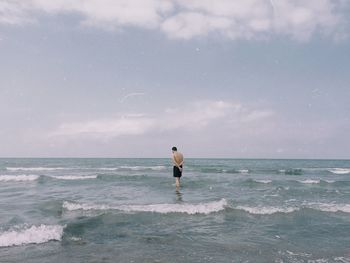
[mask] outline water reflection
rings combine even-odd
[[[177,189],[175,192],[176,194],[176,202],[183,202],[182,196],[184,195]]]

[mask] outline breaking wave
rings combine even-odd
[[[264,180],[260,179],[262,180],[254,179],[253,180],[253,181],[259,183],[268,184],[272,182],[272,180]]]
[[[301,208],[295,207],[265,207],[261,206],[255,207],[241,206],[237,206],[236,209],[243,210],[251,214],[263,214],[267,215],[277,213],[290,213],[296,211],[297,211]]]
[[[25,227],[20,229],[15,229],[0,233],[0,247],[6,247],[22,245],[34,243],[36,244],[43,243],[47,242],[51,240],[61,241],[63,233],[64,226],[58,225],[44,225],[42,224],[38,226]]]
[[[225,209],[227,205],[227,201],[224,199],[220,199],[222,200],[204,203],[192,204],[160,204],[138,205],[122,205],[116,206],[102,205],[86,204],[82,204],[74,203],[66,201],[63,204],[63,208],[70,211],[79,210],[118,210],[126,212],[151,212],[164,214],[171,213],[176,213],[199,214],[209,214],[214,212],[218,212]]]
[[[325,203],[312,203],[314,204],[309,204],[308,207],[314,209],[326,212],[339,212],[350,213],[350,204],[343,204]]]
[[[329,169],[328,171],[334,174],[348,174],[350,173],[350,169],[348,168],[332,168],[334,169]]]
[[[97,177],[97,175],[91,175],[81,176],[75,175],[77,176],[67,175],[62,175],[60,176],[50,176],[48,177],[54,178],[60,180],[79,180],[92,179],[96,179]]]
[[[308,184],[319,184],[320,182],[320,180],[311,179],[308,179],[304,180],[298,180],[299,183]]]
[[[0,181],[4,182],[13,181],[34,181],[36,180],[41,176],[37,175],[0,175]]]
[[[66,170],[70,168],[60,167],[7,167],[6,169],[9,171],[47,171],[62,170]]]
[[[121,166],[118,168],[123,169],[136,171],[143,170],[153,170],[158,171],[167,169],[166,168],[166,166]]]
[[[115,171],[120,169],[116,167],[101,167],[103,168],[98,168],[99,170],[108,171]]]
[[[304,208],[316,210],[325,212],[329,212],[334,213],[339,212],[350,213],[350,204],[345,204],[325,203],[308,203],[304,204],[299,207],[295,206],[291,207],[276,207],[270,206],[272,207],[262,206],[251,207],[249,206],[238,206],[234,208],[236,209],[243,210],[251,214],[270,215],[270,214],[281,213],[290,213]]]

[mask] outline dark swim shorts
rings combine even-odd
[[[181,177],[182,176],[182,172],[180,170],[177,166],[174,166],[173,169],[173,176],[176,177]],[[180,167],[182,168],[182,164]]]

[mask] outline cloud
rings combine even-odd
[[[120,101],[122,103],[123,103],[128,99],[131,97],[140,96],[142,96],[146,94],[141,92],[136,92],[134,93],[130,93],[124,96]]]
[[[171,38],[188,40],[197,37],[205,37],[212,34],[219,35],[228,39],[266,39],[272,36],[287,36],[298,41],[307,41],[316,34],[335,39],[344,37],[347,33],[348,27],[345,10],[350,6],[349,1],[337,0],[256,0],[235,1],[231,0],[97,0],[28,0],[24,1],[16,0],[1,0],[0,5],[0,24],[23,24],[36,20],[40,20],[40,13],[52,15],[59,14],[79,14],[81,25],[98,27],[109,30],[118,30],[128,26],[132,26],[152,30],[159,30]]]
[[[160,128],[162,130],[171,130],[180,128],[186,130],[196,130],[204,128],[210,124],[218,120],[224,120],[233,114],[235,114],[240,110],[242,106],[231,102],[219,101],[213,101],[208,100],[204,101],[197,101],[185,106],[181,108],[169,108],[165,110],[166,114],[163,118],[163,122]]]
[[[214,31],[225,32],[229,33],[229,31],[232,26],[232,21],[228,18],[222,17],[210,16],[195,12],[182,12],[169,18],[164,21],[161,26],[161,30],[165,32],[170,38],[190,39],[197,36],[205,36]]]
[[[249,109],[238,103],[234,103],[225,101],[213,101],[207,100],[205,101],[198,101],[190,103],[181,108],[169,108],[164,110],[164,112],[156,115],[146,114],[129,114],[112,118],[107,118],[85,121],[63,123],[56,129],[49,133],[49,138],[60,137],[67,137],[78,138],[83,136],[85,138],[100,138],[105,139],[118,137],[126,135],[133,136],[143,135],[147,133],[166,133],[176,130],[184,132],[203,132],[214,125],[218,124],[218,127],[233,127],[249,123],[258,123],[272,116],[274,112],[263,110]]]
[[[118,137],[124,135],[138,135],[144,133],[154,126],[154,119],[146,118],[142,116],[130,116],[115,118],[102,119],[83,122],[64,123],[60,125],[56,131],[50,133],[48,137],[64,136],[77,137],[75,136],[95,137],[99,138]]]
[[[27,0],[27,9],[33,11],[40,11],[51,15],[64,13],[68,14],[73,12],[82,16],[81,24],[89,26],[101,27],[107,29],[117,29],[124,26],[135,26],[150,29],[157,28],[162,19],[162,14],[172,10],[173,6],[173,2],[166,0],[84,0],[53,0],[49,1],[45,0]]]
[[[4,0],[6,1],[0,1],[0,26],[1,24],[14,25],[19,25],[31,23],[35,20],[28,14],[28,7],[26,3],[22,3],[21,1],[8,1]]]

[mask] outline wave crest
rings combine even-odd
[[[334,174],[348,174],[350,173],[350,169],[348,168],[332,168],[334,169],[329,169],[328,171]]]
[[[218,201],[214,201],[206,203],[190,204],[160,204],[138,205],[124,205],[114,206],[104,205],[82,204],[74,203],[66,201],[63,204],[63,208],[71,211],[76,210],[118,210],[126,212],[151,212],[164,214],[171,213],[176,213],[199,214],[209,214],[214,212],[218,212],[222,210],[227,206],[227,202],[224,198]]]
[[[34,243],[36,244],[43,243],[47,242],[51,240],[61,241],[63,233],[64,226],[58,225],[46,225],[42,224],[39,226],[32,226],[28,228],[25,228],[17,230],[12,230],[0,233],[0,247],[7,247]]]
[[[257,179],[253,179],[253,181],[256,181],[254,182],[259,183],[268,184],[272,182],[272,180],[267,180]]]
[[[238,209],[243,210],[251,214],[266,214],[285,213],[290,213],[296,211],[300,210],[299,209],[298,207],[259,207],[238,206],[235,208]]]
[[[69,168],[59,167],[7,167],[6,169],[9,171],[48,171],[61,170],[65,170]]]
[[[123,169],[136,171],[145,170],[152,170],[156,171],[165,170],[166,168],[166,166],[121,166],[118,168]]]
[[[314,204],[310,204],[309,207],[313,209],[322,211],[327,212],[339,212],[350,213],[350,204],[341,204],[323,203],[316,203]]]
[[[64,180],[79,180],[92,179],[96,179],[97,177],[97,175],[89,175],[83,176],[75,175],[77,176],[67,175],[63,175],[59,176],[48,176],[55,179]]]
[[[0,175],[0,181],[6,182],[11,181],[34,181],[36,180],[41,176],[37,175]]]
[[[320,182],[320,180],[311,179],[308,179],[304,180],[298,180],[299,183],[308,184],[319,184]]]

